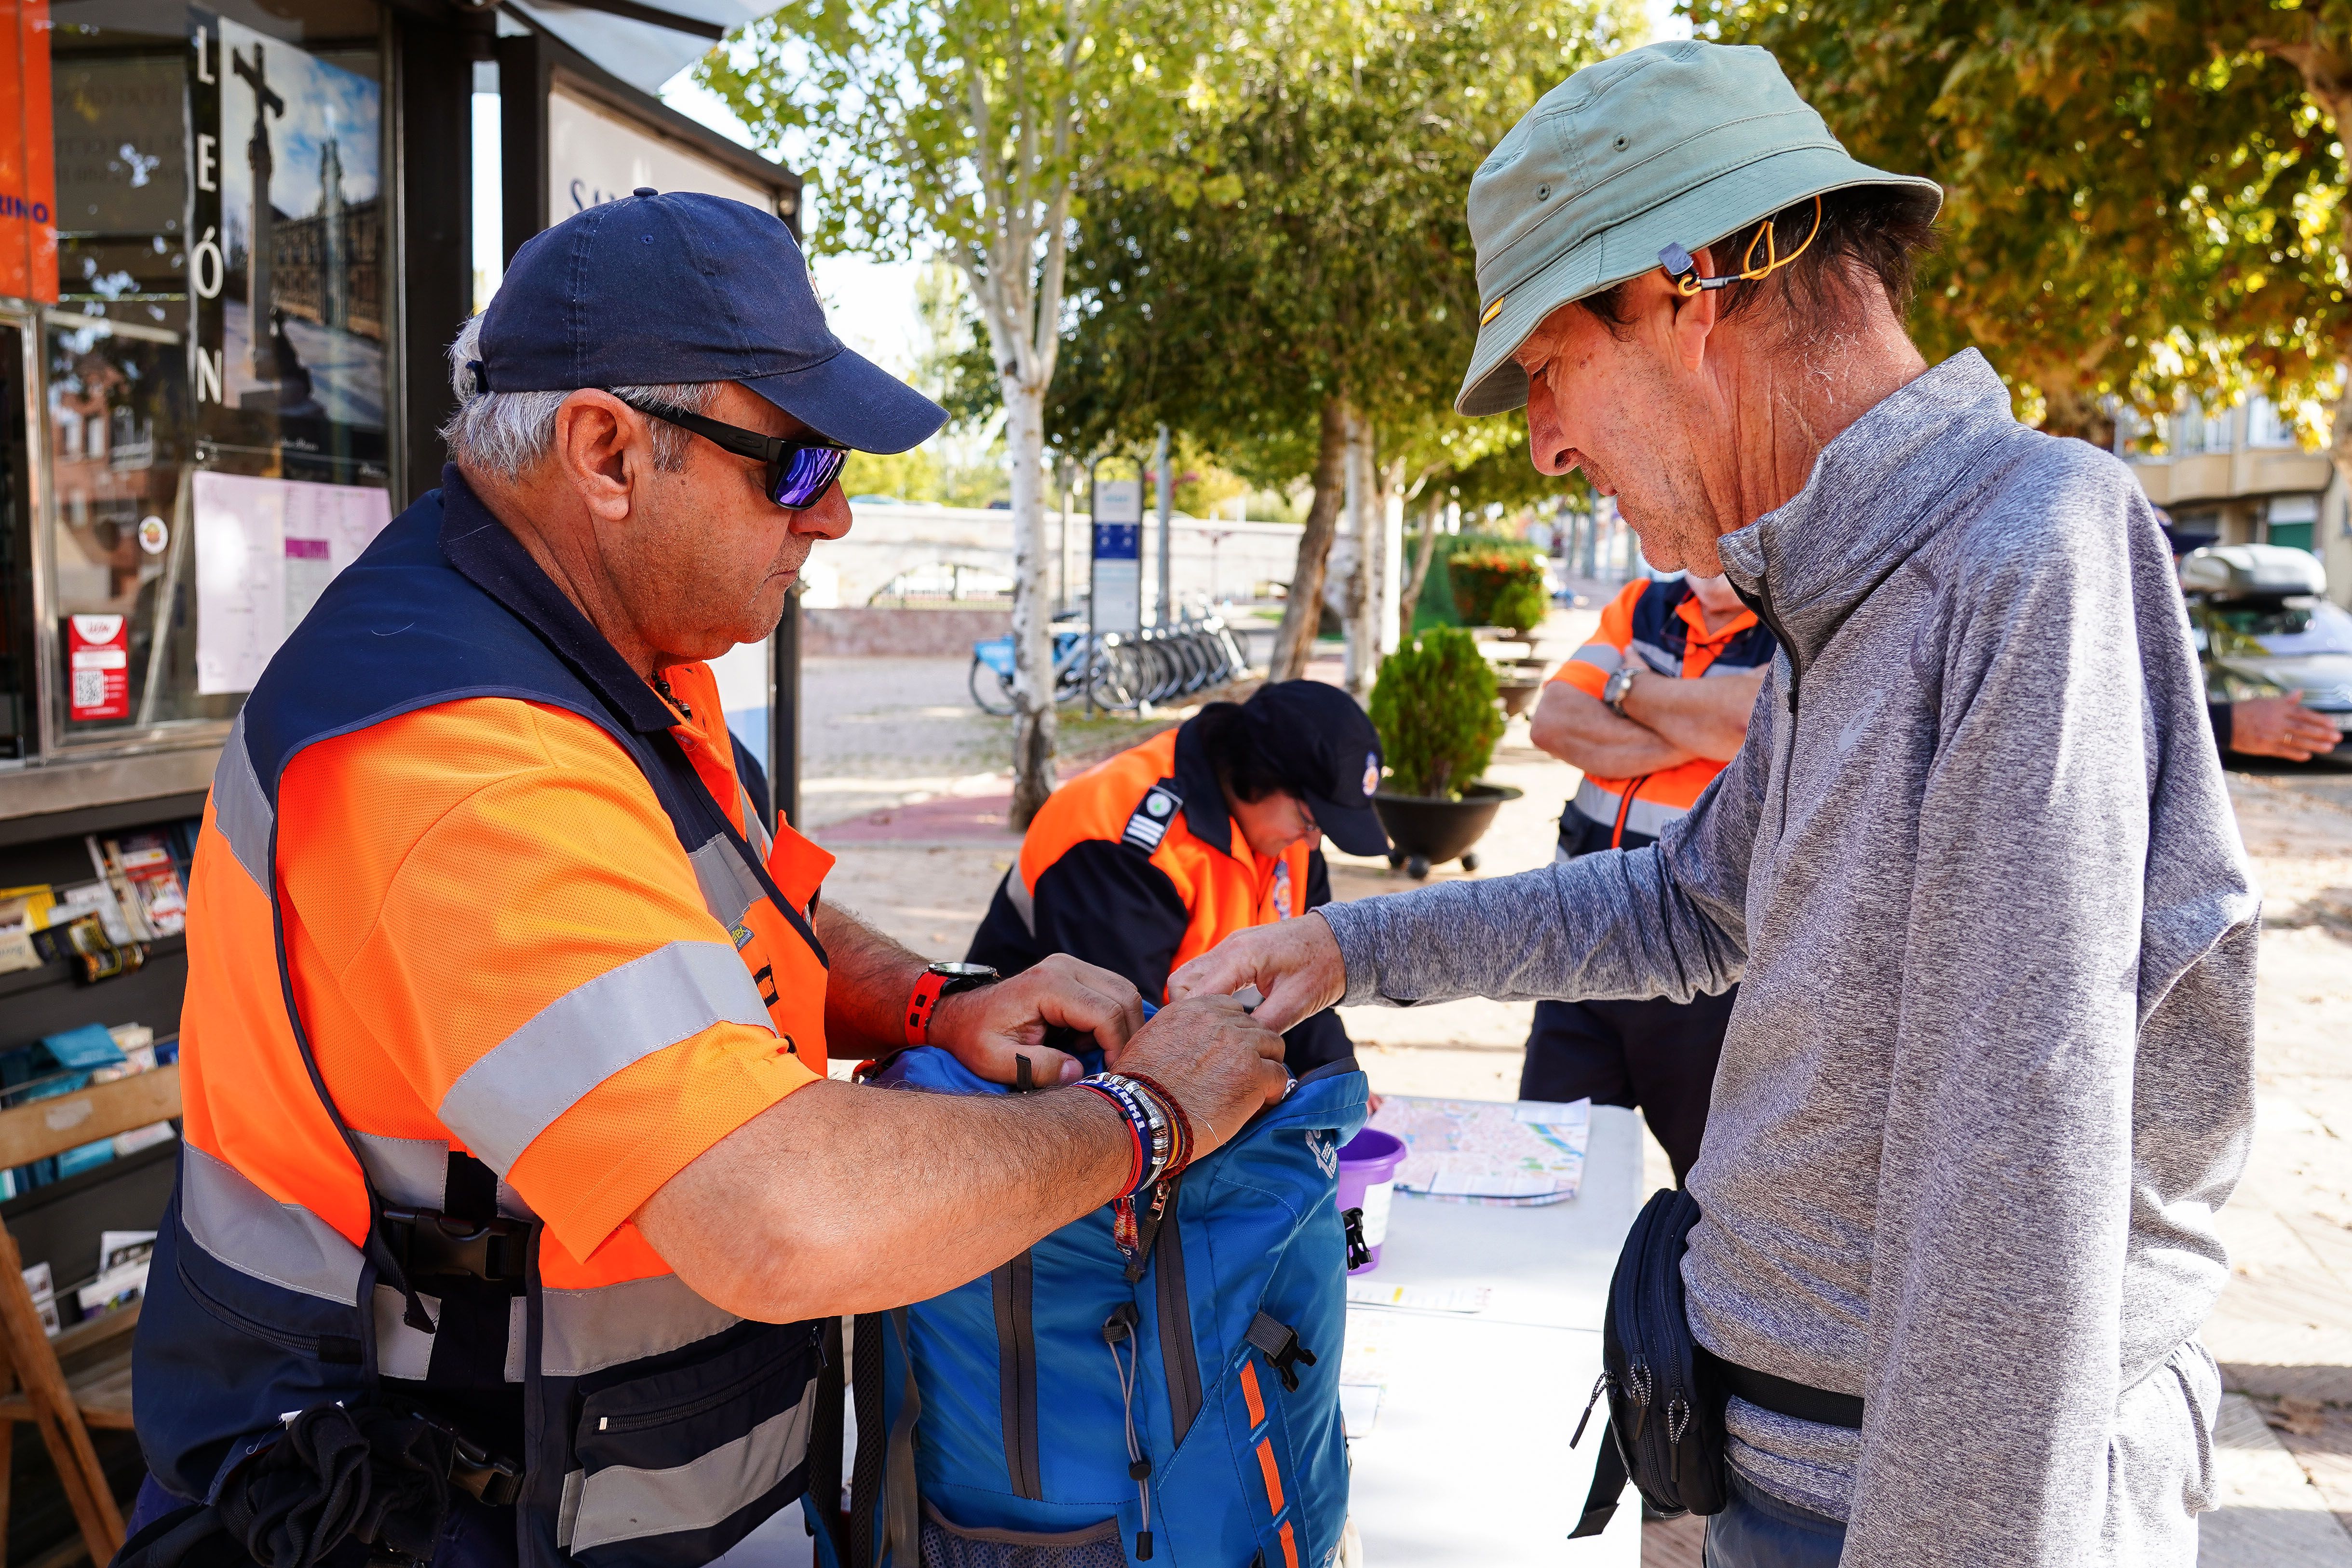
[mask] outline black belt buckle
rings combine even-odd
[[[510,1461],[495,1456],[455,1433],[449,1479],[452,1484],[490,1507],[505,1507],[518,1500],[522,1486],[522,1471]]]
[[[383,1219],[404,1270],[411,1278],[464,1274],[493,1283],[521,1283],[526,1276],[529,1225],[503,1218],[482,1220],[460,1219],[437,1211],[389,1208],[383,1211]]]

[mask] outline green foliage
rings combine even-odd
[[[1404,479],[1448,474],[1515,442],[1526,467],[1518,420],[1463,421],[1448,408],[1477,330],[1478,296],[1463,204],[1473,170],[1537,97],[1580,67],[1615,52],[1647,25],[1641,5],[1623,0],[1300,0],[1234,16],[1154,164],[1192,171],[1194,180],[1106,178],[1088,186],[1070,266],[1075,326],[1046,419],[1055,440],[1076,453],[1146,440],[1158,422],[1192,434],[1220,465],[1259,485],[1279,488],[1312,468],[1324,404],[1345,397],[1381,431],[1381,464],[1402,463]]]
[[[1686,0],[1699,35],[1767,47],[1856,156],[1884,168],[1934,176],[1948,188],[1943,253],[1925,267],[1913,325],[1930,360],[1975,343],[2011,382],[2021,414],[2063,430],[2096,430],[2096,399],[2112,394],[2148,414],[2168,411],[2183,394],[2223,403],[2259,387],[2315,437],[2352,345],[2352,313],[2346,310],[2345,165],[2338,127],[2352,106],[2352,5],[2226,0]]]
[[[1370,713],[1380,735],[1390,776],[1388,787],[1399,795],[1454,799],[1481,775],[1506,725],[1496,700],[1496,679],[1469,632],[1435,627],[1382,661],[1370,701]]]
[[[1512,549],[1489,546],[1452,552],[1446,563],[1457,615],[1466,626],[1504,626],[1517,631],[1528,631],[1540,624],[1547,609],[1543,571],[1539,558],[1531,545]]]
[[[1430,626],[1457,627],[1495,623],[1468,619],[1458,607],[1459,593],[1451,576],[1451,563],[1457,553],[1499,552],[1525,557],[1535,563],[1538,554],[1528,542],[1470,529],[1459,534],[1441,534],[1436,541],[1431,567],[1416,605],[1415,634]],[[1410,559],[1419,547],[1419,538],[1408,536],[1404,552]]]

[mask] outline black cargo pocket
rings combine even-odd
[[[563,1550],[592,1563],[599,1548],[628,1547],[631,1559],[709,1561],[763,1518],[782,1488],[786,1500],[798,1492],[814,1416],[817,1356],[803,1325],[780,1331],[761,1327],[701,1361],[612,1383],[584,1395],[573,1438],[573,1467],[565,1480],[557,1539]],[[646,1552],[654,1538],[666,1538],[663,1550]]]
[[[1077,1531],[1047,1532],[958,1527],[926,1501],[920,1532],[920,1568],[1126,1568],[1127,1558],[1119,1539],[1118,1522],[1114,1518]]]

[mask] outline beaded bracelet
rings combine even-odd
[[[1155,1128],[1145,1093],[1125,1079],[1111,1074],[1097,1074],[1079,1079],[1078,1086],[1094,1091],[1113,1104],[1128,1123],[1133,1143],[1133,1155],[1128,1178],[1118,1196],[1125,1198],[1147,1185],[1161,1163],[1156,1147],[1167,1135]]]
[[[1171,1155],[1159,1173],[1159,1179],[1165,1180],[1190,1165],[1194,1147],[1193,1132],[1180,1100],[1157,1080],[1144,1074],[1131,1072],[1124,1075],[1164,1106],[1175,1134]]]

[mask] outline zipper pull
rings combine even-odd
[[[1610,1382],[1609,1375],[1605,1370],[1596,1381],[1570,1441],[1571,1449],[1577,1447],[1586,1428],[1591,1414]]]

